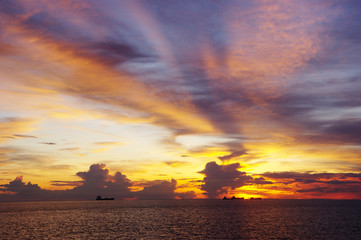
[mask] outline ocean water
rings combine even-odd
[[[236,200],[229,201],[219,200],[152,200],[116,201],[85,201],[61,202],[0,203],[0,239],[309,239],[361,239],[361,201],[353,200]]]

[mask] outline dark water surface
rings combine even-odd
[[[258,201],[244,200],[225,201],[221,200],[138,200],[136,201],[92,201],[58,202],[6,203],[0,203],[0,239],[311,239],[361,239],[361,201],[347,200],[262,200]]]

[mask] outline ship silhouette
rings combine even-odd
[[[239,198],[235,198],[237,197],[233,196],[230,198],[224,197],[223,200],[243,200],[244,198],[245,197]]]
[[[104,197],[104,198],[99,195],[96,197],[96,200],[114,200],[114,197],[108,198],[109,197]]]

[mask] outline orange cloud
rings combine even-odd
[[[11,139],[26,138],[36,138],[35,136],[29,135],[27,135],[23,134],[31,131],[35,129],[34,125],[38,122],[37,121],[32,119],[20,118],[2,118],[4,119],[0,119],[0,143],[3,142],[7,141]]]

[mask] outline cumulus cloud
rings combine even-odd
[[[175,195],[174,190],[176,189],[177,181],[173,179],[170,181],[164,181],[146,187],[141,191],[137,192],[136,195],[138,199],[174,199]]]
[[[130,180],[126,176],[119,172],[117,172],[113,175],[109,174],[109,169],[105,168],[105,164],[92,164],[87,172],[79,172],[75,175],[83,179],[83,185],[78,186],[71,190],[71,194],[82,196],[88,199],[92,199],[96,195],[100,195],[107,196],[111,195],[118,198],[124,198],[131,197],[131,193],[129,187],[132,185]]]
[[[215,162],[210,162],[206,164],[205,169],[200,172],[205,175],[203,180],[204,184],[200,188],[205,191],[209,198],[215,198],[221,194],[226,194],[229,188],[234,189],[247,185],[251,183],[253,179],[252,177],[246,175],[246,173],[238,170],[240,168],[240,164],[238,163],[219,165]]]
[[[37,184],[25,183],[22,176],[18,177],[8,184],[0,185],[0,201],[26,201],[49,200],[94,200],[97,195],[113,197],[117,199],[133,198],[142,199],[173,199],[177,196],[183,199],[195,198],[195,192],[175,193],[177,181],[173,179],[170,181],[155,181],[144,187],[144,189],[140,191],[131,191],[130,188],[133,184],[126,176],[120,172],[116,172],[112,175],[106,167],[105,164],[94,164],[90,166],[89,171],[79,172],[75,174],[83,180],[79,181],[51,181],[52,185],[57,186],[71,186],[75,188],[64,190],[48,190],[40,188]]]
[[[48,200],[49,198],[49,193],[51,193],[51,191],[45,190],[40,188],[37,184],[33,184],[30,182],[27,183],[23,182],[23,176],[19,176],[14,179],[14,180],[9,182],[9,184],[0,185],[0,192],[3,192],[3,194],[0,194],[0,199],[7,201],[12,200],[29,201],[37,199],[43,199]],[[6,194],[6,193],[10,193],[11,194]]]

